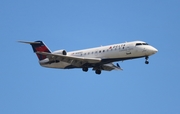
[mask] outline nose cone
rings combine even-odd
[[[152,47],[151,47],[150,51],[154,54],[158,52],[158,50],[156,48]]]

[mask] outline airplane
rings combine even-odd
[[[26,41],[20,41],[18,42],[23,43],[29,44],[31,45],[39,60],[39,64],[44,67],[62,69],[66,69],[81,68],[83,72],[87,72],[89,68],[93,68],[91,69],[94,70],[96,74],[101,74],[101,70],[107,71],[118,70],[122,70],[122,69],[118,63],[116,65],[112,63],[114,62],[123,61],[133,59],[141,58],[145,57],[145,64],[149,64],[149,60],[148,62],[149,56],[150,56],[158,52],[158,50],[154,47],[145,42],[141,41],[135,41],[122,43],[92,48],[68,52],[64,49],[55,51],[52,52],[45,44],[43,41],[28,42]]]

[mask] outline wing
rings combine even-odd
[[[51,61],[61,61],[66,62],[72,65],[79,67],[85,64],[86,63],[92,63],[93,64],[101,62],[101,58],[94,58],[80,57],[65,55],[55,54],[44,52],[36,52],[37,54],[46,55],[47,58]]]
[[[108,63],[110,64],[104,64],[102,65],[102,69],[107,71],[116,70],[124,70],[122,69],[121,68],[117,62],[117,66],[112,63]]]

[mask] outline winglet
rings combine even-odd
[[[123,70],[117,62],[116,66],[117,64],[116,68],[119,70]]]

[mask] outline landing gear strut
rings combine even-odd
[[[149,64],[149,60],[148,62],[149,57],[147,56],[144,58],[146,59],[145,64]]]

